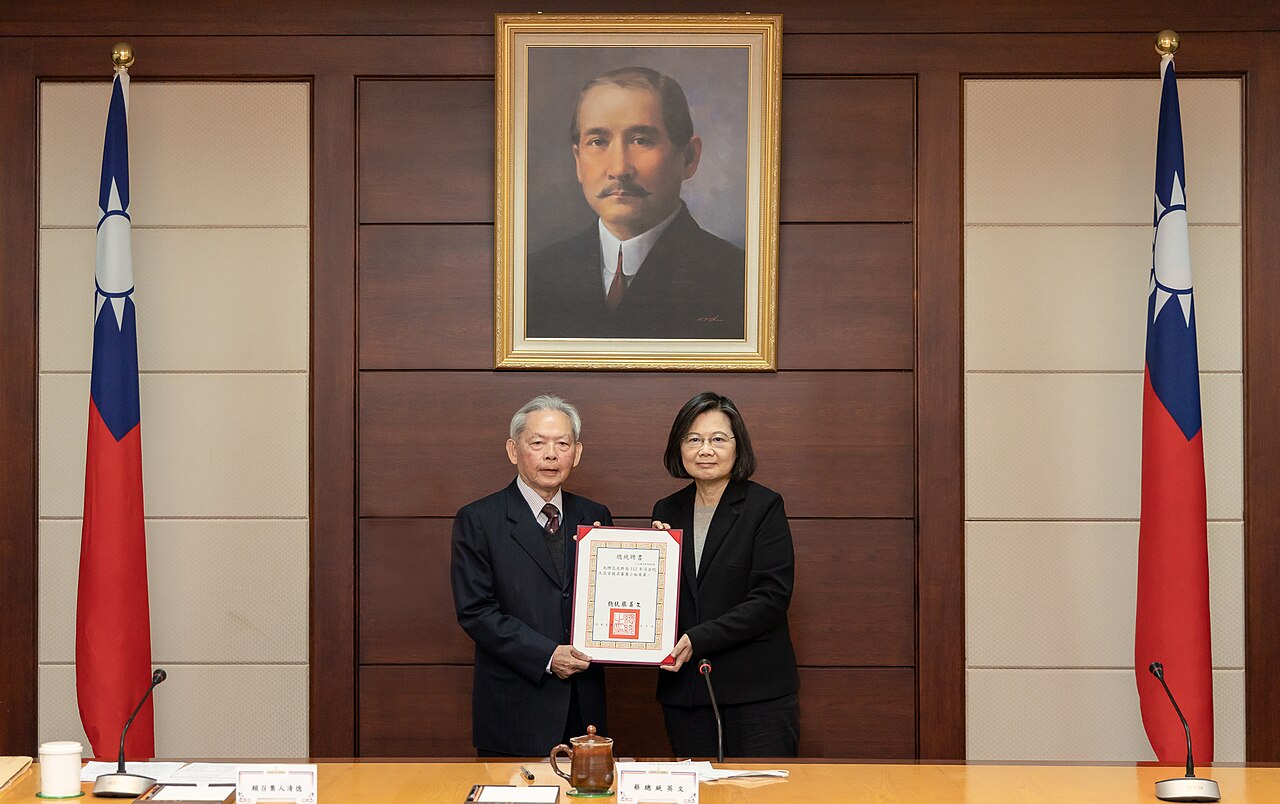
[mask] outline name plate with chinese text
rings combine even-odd
[[[681,771],[646,767],[649,763],[619,762],[616,766],[617,775],[616,792],[618,804],[697,804],[699,797],[699,785],[695,770]]]
[[[272,802],[296,802],[300,804],[314,804],[317,800],[317,766],[313,764],[284,764],[240,769],[237,774],[236,795],[236,804],[254,804]]]

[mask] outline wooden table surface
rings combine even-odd
[[[1155,802],[1154,782],[1183,774],[1180,768],[1164,766],[1009,765],[979,764],[848,764],[791,762],[756,765],[728,762],[722,768],[770,767],[790,770],[790,778],[714,782],[701,785],[702,804],[779,804],[783,802],[910,802],[991,804],[1001,802],[1094,802],[1114,804]],[[341,804],[367,802],[421,802],[425,804],[462,804],[473,783],[523,784],[515,762],[425,762],[362,760],[354,762],[319,761],[320,787],[318,804]],[[1219,781],[1224,803],[1280,802],[1280,767],[1213,767],[1200,770],[1200,775]],[[34,766],[0,794],[0,802],[41,801],[33,796],[39,788],[39,768]],[[534,771],[536,784],[559,782],[545,762],[526,764]],[[562,796],[562,804],[576,801]],[[88,794],[92,784],[83,785]]]

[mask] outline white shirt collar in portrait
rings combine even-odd
[[[559,489],[550,501],[545,500],[521,478],[517,476],[516,482],[521,493],[534,515],[535,519],[539,525],[545,528],[548,518],[543,512],[543,507],[549,502],[553,504],[560,513],[561,522],[564,518],[563,495]]]
[[[623,272],[625,280],[629,286],[648,254],[665,229],[671,224],[680,212],[682,206],[677,206],[676,210],[663,221],[646,232],[624,241],[620,240],[609,231],[602,220],[598,224],[601,243],[603,291],[607,296],[616,271],[618,251],[621,247],[623,255]]]

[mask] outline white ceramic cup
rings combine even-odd
[[[82,745],[76,741],[54,741],[41,744],[39,750],[40,780],[40,796],[48,798],[69,798],[81,795],[81,769]]]

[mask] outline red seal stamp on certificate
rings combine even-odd
[[[609,608],[609,639],[639,639],[639,625],[640,609]]]

